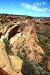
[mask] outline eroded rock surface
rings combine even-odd
[[[31,51],[30,55],[29,53],[28,56],[30,59],[30,60],[34,60],[38,62],[41,61],[42,58],[41,53],[43,56],[44,52],[43,49],[37,44],[38,40],[35,27],[33,25],[31,26],[26,26],[24,30],[21,32],[17,34],[13,37],[10,39],[10,43],[12,44],[12,50],[16,56],[18,50],[18,46],[22,45],[23,44],[28,47],[29,47],[29,48]]]
[[[11,56],[7,55],[5,48],[5,44],[4,43],[0,41],[0,75],[2,72],[2,75],[14,75],[19,74],[17,75],[22,75],[21,71],[22,65],[22,60],[19,58],[15,56]],[[17,61],[18,61],[18,62],[17,63]]]

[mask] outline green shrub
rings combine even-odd
[[[8,39],[6,38],[4,38],[3,41],[5,43],[6,49],[7,54],[12,55],[13,53],[11,49],[10,43]]]
[[[21,46],[18,46],[18,49],[17,56],[24,60],[27,59],[27,53],[31,52],[30,51],[29,48],[23,45],[19,45]]]
[[[50,72],[48,72],[47,75],[50,75]]]
[[[38,35],[39,43],[44,44],[42,45],[46,46],[46,44],[48,41],[48,39],[43,35]]]
[[[0,23],[2,24],[6,23],[2,20],[0,20]]]
[[[37,63],[33,61],[25,60],[23,64],[22,71],[24,75],[45,75],[46,73],[41,66]]]

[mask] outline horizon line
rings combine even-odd
[[[26,16],[34,18],[38,17],[36,18],[40,17],[38,18],[50,18],[50,16],[36,16],[26,15],[22,14],[24,15],[18,14],[16,14],[12,13],[14,14],[8,13],[0,13],[0,15],[9,15],[20,16]]]

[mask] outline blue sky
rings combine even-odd
[[[26,15],[38,17],[50,17],[50,0],[0,0],[0,13],[14,14],[21,15]]]

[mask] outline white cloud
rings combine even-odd
[[[47,5],[46,2],[42,2],[42,4]]]
[[[32,6],[26,3],[22,3],[22,6],[28,9],[32,8],[30,7]]]
[[[12,6],[15,4],[11,3],[8,5]]]
[[[22,6],[27,9],[34,11],[38,11],[43,12],[50,11],[50,9],[48,9],[44,7],[43,8],[40,6],[47,5],[45,2],[40,2],[42,3],[36,2],[38,3],[33,3],[32,5],[27,3],[22,3]]]

